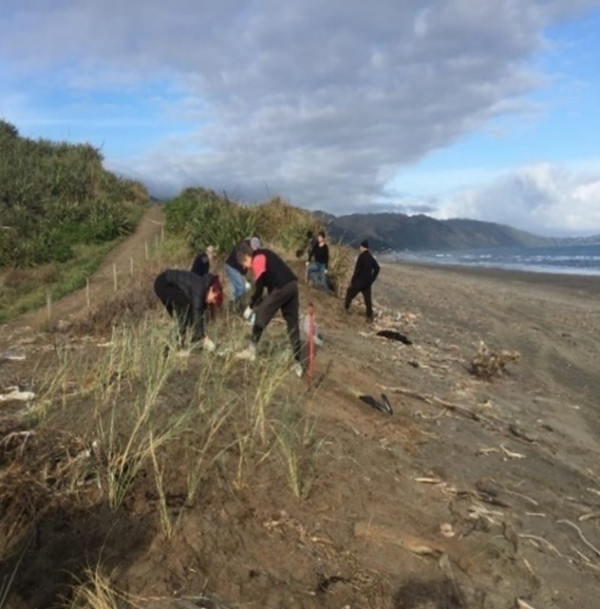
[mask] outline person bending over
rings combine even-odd
[[[209,245],[206,250],[198,254],[194,260],[191,270],[191,272],[199,276],[203,276],[209,272],[211,263],[214,259],[215,255],[215,249],[213,245]]]
[[[251,343],[248,348],[237,354],[238,359],[255,360],[256,346],[260,339],[263,332],[278,310],[282,313],[287,326],[288,336],[290,340],[295,361],[292,369],[298,377],[302,377],[303,373],[299,325],[299,299],[297,279],[293,272],[283,260],[271,250],[265,249],[258,249],[253,251],[249,244],[241,246],[238,252],[239,263],[246,269],[252,269],[255,282],[255,290],[251,298],[249,305],[244,312],[244,318],[249,320],[254,311],[255,317],[252,329]],[[265,288],[268,294],[262,299]]]
[[[241,313],[243,306],[243,302],[242,298],[251,287],[250,283],[246,280],[247,269],[242,266],[238,260],[238,251],[243,246],[249,246],[253,252],[260,247],[260,240],[256,237],[252,237],[244,240],[236,245],[230,253],[224,264],[225,270],[228,276],[231,288],[230,302],[234,309]]]
[[[201,342],[203,347],[208,351],[213,351],[215,347],[214,343],[206,336],[205,329],[207,318],[222,304],[223,296],[223,289],[218,275],[207,273],[201,277],[187,270],[173,269],[167,269],[157,276],[154,283],[154,291],[172,317],[177,320],[180,349],[186,346],[185,335],[190,329],[192,343]]]

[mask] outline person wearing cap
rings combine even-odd
[[[251,287],[250,283],[246,280],[247,269],[242,266],[238,261],[237,253],[241,246],[248,245],[253,252],[259,248],[261,244],[258,237],[254,236],[241,241],[233,248],[225,262],[224,267],[228,277],[231,287],[230,301],[234,306],[242,302],[242,297]],[[241,312],[241,308],[238,310]]]
[[[215,255],[215,249],[213,245],[209,245],[204,252],[199,253],[194,260],[191,270],[191,272],[199,276],[204,276],[209,272],[211,263],[214,259]]]
[[[204,349],[208,351],[214,351],[215,345],[205,334],[206,316],[222,305],[223,289],[218,275],[207,273],[201,277],[190,271],[179,269],[167,269],[157,276],[154,283],[154,291],[167,310],[170,316],[176,319],[178,325],[179,343],[180,348],[184,348],[187,330],[192,329],[191,342],[201,342]]]
[[[366,308],[366,314],[367,320],[372,321],[373,319],[372,300],[371,287],[380,272],[380,267],[376,260],[369,249],[369,244],[367,240],[363,240],[359,247],[360,253],[357,259],[354,271],[348,288],[346,294],[344,307],[347,313],[353,299],[360,293],[362,293]]]
[[[252,329],[251,342],[247,349],[240,352],[235,356],[239,359],[253,361],[256,356],[256,347],[265,329],[278,310],[281,312],[286,323],[288,335],[291,343],[294,358],[293,371],[300,378],[303,374],[303,368],[301,360],[301,348],[299,322],[299,298],[297,278],[287,264],[274,252],[268,249],[262,249],[252,250],[251,245],[241,245],[238,251],[238,261],[246,269],[252,269],[255,281],[255,289],[248,306],[244,312],[244,318],[250,320],[254,314]],[[263,293],[266,288],[268,294],[263,299]]]
[[[317,241],[309,253],[307,264],[307,276],[309,283],[311,282],[320,287],[327,289],[327,277],[329,258],[329,249],[326,240],[324,231],[319,231],[317,237]]]

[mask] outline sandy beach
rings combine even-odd
[[[312,384],[292,378],[289,388],[297,394],[299,415],[314,417],[314,430],[321,439],[314,486],[302,501],[288,492],[281,461],[262,459],[246,486],[233,488],[227,476],[239,463],[232,448],[221,455],[215,475],[207,476],[197,506],[178,515],[176,533],[166,540],[158,522],[156,493],[152,475],[136,483],[131,497],[117,513],[100,504],[71,511],[66,503],[36,523],[38,534],[24,555],[13,589],[18,609],[38,606],[55,595],[58,575],[101,556],[114,571],[114,586],[135,596],[139,607],[198,607],[190,600],[210,591],[213,609],[245,607],[304,609],[353,607],[388,609],[595,609],[600,581],[600,374],[600,282],[598,278],[386,264],[374,288],[376,324],[366,324],[360,295],[347,315],[338,299],[302,285],[302,312],[313,301],[324,344],[317,354]],[[23,361],[4,361],[0,367],[0,386],[6,388],[17,380],[35,385],[35,354],[46,353],[57,338],[41,333],[30,339],[14,326],[0,337],[0,352],[16,346],[27,358]],[[89,427],[79,403],[74,417],[65,405],[36,432],[41,447],[42,433],[71,432],[82,442]],[[519,361],[508,361],[502,373],[487,379],[471,374],[472,361],[483,343],[492,351],[518,352]],[[191,358],[167,404],[189,401],[188,386],[205,364]],[[385,392],[394,411],[392,416],[365,405],[358,395],[378,397]],[[411,345],[376,336],[382,328],[400,332]],[[277,321],[269,330],[287,348],[283,322]],[[241,366],[236,375],[247,383],[253,369]],[[72,337],[74,350],[90,349],[90,343]],[[185,487],[185,470],[172,479],[177,488]],[[66,312],[75,309],[72,297]]]

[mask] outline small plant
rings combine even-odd
[[[318,440],[316,436],[316,419],[301,415],[296,405],[286,402],[279,418],[274,424],[277,443],[284,461],[288,480],[293,494],[298,498],[306,498],[310,492],[316,475],[316,464],[318,454],[325,440]]]
[[[65,609],[123,609],[124,602],[129,606],[134,606],[128,603],[124,593],[118,591],[112,584],[110,577],[102,573],[99,566],[94,569],[88,567],[85,572],[85,581],[79,581],[74,587],[70,599],[66,602]]]

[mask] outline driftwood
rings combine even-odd
[[[402,387],[394,387],[380,386],[385,390],[416,398],[428,404],[440,407],[474,421],[486,424],[495,429],[500,429],[505,426],[501,421],[493,417],[486,415],[481,415],[466,407],[443,400],[433,395],[424,394]]]

